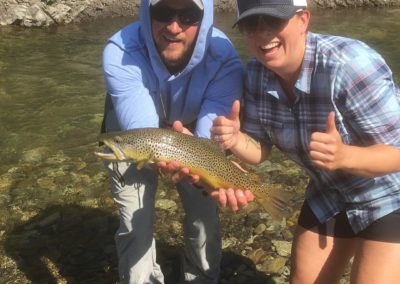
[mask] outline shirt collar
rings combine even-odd
[[[316,42],[316,38],[314,34],[308,31],[306,39],[306,47],[304,56],[299,77],[294,87],[306,94],[310,94],[311,86],[311,79],[315,64],[315,56]]]
[[[314,69],[315,61],[316,38],[314,34],[308,31],[306,39],[306,47],[304,56],[299,77],[294,87],[301,92],[309,95],[311,88],[311,83],[312,73]],[[271,95],[277,99],[281,99],[279,95],[283,91],[280,86],[279,82],[276,77],[275,73],[271,72],[264,67],[263,70],[263,88],[265,92]]]

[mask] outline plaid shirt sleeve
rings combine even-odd
[[[400,114],[398,111],[400,108],[400,102],[399,91],[395,85],[393,80],[391,71],[381,56],[377,53],[365,45],[362,49],[358,48],[353,50],[351,56],[351,60],[347,60],[338,70],[336,86],[339,101],[344,108],[344,114],[349,125],[354,131],[352,136],[351,142],[357,145],[366,146],[374,144],[390,144],[400,149]]]

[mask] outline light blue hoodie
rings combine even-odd
[[[147,127],[159,127],[159,121],[164,121],[171,125],[175,120],[180,120],[184,124],[189,124],[197,121],[195,129],[195,135],[209,138],[212,121],[217,115],[229,115],[233,101],[241,97],[243,89],[242,81],[243,73],[242,65],[237,53],[231,43],[221,31],[213,27],[213,0],[203,0],[204,14],[200,27],[192,57],[186,67],[179,74],[170,74],[160,58],[153,41],[149,9],[150,5],[149,0],[142,0],[139,20],[125,27],[110,38],[105,48],[103,56],[103,68],[108,92],[111,96],[115,111],[108,114],[114,116],[122,130]]]

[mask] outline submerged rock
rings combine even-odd
[[[36,147],[38,148],[31,149],[24,152],[23,152],[21,160],[24,162],[31,163],[38,163],[46,159],[48,156],[51,150],[47,147]]]
[[[277,240],[272,240],[272,243],[278,255],[285,257],[286,257],[290,256],[291,252],[292,243],[287,241]]]

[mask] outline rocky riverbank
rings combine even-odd
[[[139,6],[140,0],[2,0],[0,4],[0,25],[18,25],[27,27],[38,26],[63,25],[74,22],[79,22],[91,20],[103,17],[129,16],[135,14]],[[400,6],[400,0],[309,0],[309,6],[313,8],[341,8],[364,7],[377,7]],[[216,11],[234,11],[235,7],[235,0],[214,0]]]

